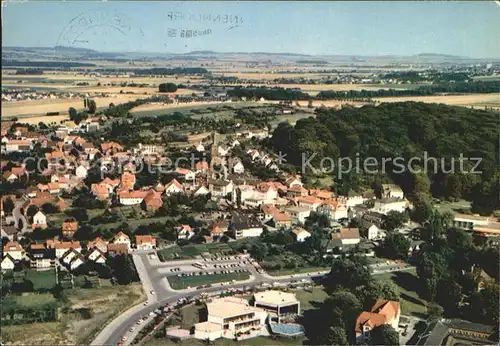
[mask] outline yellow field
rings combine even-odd
[[[45,114],[48,112],[60,112],[62,115],[67,114],[69,108],[73,107],[78,110],[83,110],[83,100],[72,99],[56,99],[54,100],[39,100],[25,101],[3,102],[1,108],[3,117],[26,115],[40,115]],[[108,107],[110,103],[119,104],[131,101],[141,97],[141,95],[118,95],[116,97],[92,98],[96,101],[97,107]]]
[[[393,97],[381,98],[373,99],[382,102],[401,102],[410,101],[432,103],[442,103],[451,105],[472,106],[483,106],[487,105],[490,107],[500,107],[500,96],[497,94],[469,94],[467,95],[458,95],[436,96],[420,96],[398,97]]]

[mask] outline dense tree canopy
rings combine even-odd
[[[495,146],[498,139],[498,115],[493,112],[436,104],[406,102],[402,103],[384,103],[378,106],[369,105],[359,108],[347,108],[336,110],[323,108],[317,110],[317,118],[300,119],[295,126],[283,122],[276,128],[270,141],[275,150],[286,153],[287,162],[305,169],[306,174],[317,174],[310,166],[320,171],[321,158],[332,158],[336,164],[339,158],[351,158],[353,165],[358,157],[361,164],[361,173],[352,168],[349,173],[344,173],[336,183],[342,183],[344,192],[356,187],[370,187],[373,181],[373,174],[364,169],[363,164],[368,157],[376,159],[379,171],[401,186],[407,195],[416,197],[431,192],[436,197],[448,199],[466,198],[473,201],[473,207],[483,213],[489,213],[496,208],[500,208],[498,193],[500,189],[500,175],[496,159],[497,152]],[[481,158],[481,162],[475,167],[477,160],[471,158]],[[328,174],[338,173],[338,163],[333,172]],[[422,174],[419,170],[425,170],[427,175]],[[376,170],[371,165],[370,171]],[[382,161],[388,158],[392,160]]]

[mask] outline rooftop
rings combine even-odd
[[[274,290],[269,290],[263,292],[255,293],[253,296],[256,302],[260,304],[271,305],[286,305],[290,304],[299,303],[294,293],[290,293]]]

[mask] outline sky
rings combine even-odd
[[[317,55],[409,55],[424,53],[435,53],[482,58],[500,58],[500,5],[492,1],[450,2],[315,2],[302,1],[290,2],[255,1],[249,2],[169,2],[128,2],[124,1],[88,2],[33,2],[3,4],[2,13],[2,46],[51,47],[58,45],[93,49],[106,52],[133,51],[139,52],[182,53],[199,50],[210,50],[220,52],[284,52]],[[197,36],[185,37],[187,31],[196,32]]]

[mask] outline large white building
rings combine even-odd
[[[244,334],[247,338],[264,334],[266,330],[265,325],[268,313],[263,309],[249,305],[248,301],[242,298],[228,297],[216,299],[206,304],[208,316],[207,321],[195,324],[195,331],[194,335],[196,339],[212,341],[219,338],[235,339]]]
[[[255,293],[252,298],[252,302],[255,307],[261,308],[268,312],[271,320],[276,319],[279,323],[284,316],[291,315],[300,315],[300,302],[293,293],[282,292],[277,290],[269,290],[267,291]]]
[[[231,229],[234,233],[235,238],[239,239],[247,237],[256,237],[260,236],[263,231],[262,223],[255,215],[251,214],[247,214],[233,213],[231,221]]]
[[[389,212],[394,211],[402,213],[405,211],[408,206],[408,202],[404,199],[394,198],[383,198],[385,199],[375,200],[373,209],[371,210],[385,215],[387,215]]]

